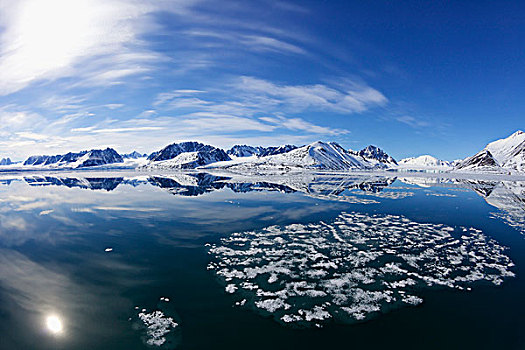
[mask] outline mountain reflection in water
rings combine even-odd
[[[378,203],[376,200],[362,198],[368,196],[380,198],[397,199],[412,196],[415,189],[435,186],[456,189],[472,190],[481,197],[490,205],[501,211],[493,214],[525,234],[525,182],[501,180],[478,180],[432,177],[395,177],[375,175],[313,174],[295,174],[284,176],[233,176],[218,175],[202,172],[182,172],[176,173],[149,175],[114,176],[112,175],[82,176],[78,174],[64,176],[52,175],[37,175],[1,178],[0,184],[9,185],[14,181],[23,181],[32,186],[62,186],[92,190],[113,191],[120,186],[130,186],[149,185],[157,187],[177,196],[199,196],[219,190],[228,189],[236,193],[271,191],[286,193],[301,193],[314,198],[365,204]],[[403,188],[391,186],[396,180],[412,186]]]

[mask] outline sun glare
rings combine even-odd
[[[106,46],[112,43],[119,42],[123,34],[112,26],[119,16],[114,6],[108,5],[99,0],[30,0],[21,3],[17,16],[13,18],[9,34],[11,39],[6,50],[11,53],[4,58],[4,65],[11,67],[18,75],[16,80],[29,81],[47,74],[52,74],[57,70],[69,67],[80,57],[95,55]]]
[[[92,11],[86,1],[75,1],[54,0],[50,1],[34,1],[28,2],[21,15],[19,28],[23,29],[19,34],[20,43],[22,44],[28,55],[35,54],[35,59],[43,60],[42,64],[47,65],[63,65],[68,63],[68,60],[72,55],[79,54],[79,51],[86,48],[86,33],[90,32],[89,28]]]
[[[54,315],[51,315],[46,318],[46,324],[47,328],[50,332],[54,334],[58,334],[62,332],[63,331],[63,327],[62,322],[58,316]]]

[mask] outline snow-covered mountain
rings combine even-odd
[[[374,145],[370,145],[365,148],[357,152],[357,154],[372,163],[381,163],[389,166],[393,166],[398,164],[394,158],[389,155],[381,149]]]
[[[168,146],[162,150],[154,153],[148,158],[150,162],[143,168],[152,169],[192,169],[204,167],[209,168],[226,168],[232,170],[242,170],[247,171],[258,170],[318,169],[331,170],[366,169],[374,168],[374,164],[360,156],[351,154],[336,143],[316,142],[312,144],[298,148],[292,145],[287,145],[267,148],[246,146],[234,146],[229,152],[237,157],[233,160],[221,149],[194,142],[187,142]]]
[[[326,143],[318,141],[311,144],[285,153],[267,156],[272,163],[283,164],[293,166],[335,170],[360,169],[367,169],[373,166],[361,157],[357,157],[348,152],[338,144],[334,142],[330,142]]]
[[[511,154],[510,158],[504,163],[504,167],[511,170],[516,172],[525,173],[525,141],[524,141],[514,149],[514,150]]]
[[[97,149],[75,153],[70,152],[63,155],[54,155],[50,156],[46,155],[30,156],[23,164],[24,166],[44,168],[79,168],[97,166],[116,163],[122,163],[123,159],[113,148],[108,148],[104,150],[99,150]]]
[[[236,145],[227,151],[227,155],[238,157],[242,157],[259,156],[266,151],[266,148],[258,146],[254,147],[255,146],[241,145]]]
[[[484,149],[473,156],[469,157],[457,164],[454,170],[462,171],[485,172],[485,171],[507,173],[525,173],[525,133],[520,130],[505,138],[489,143]]]
[[[449,164],[453,167],[455,167],[463,161],[463,159],[457,159],[455,160],[454,160]]]
[[[231,149],[227,151],[227,154],[236,157],[248,157],[255,156],[262,157],[279,154],[285,153],[298,148],[297,146],[293,145],[287,145],[264,147],[260,146],[234,145]]]
[[[227,153],[222,149],[196,142],[184,142],[180,143],[175,143],[167,146],[161,150],[153,153],[148,157],[149,163],[143,167],[145,168],[150,169],[192,169],[213,163],[227,161],[231,160]]]
[[[485,149],[472,156],[467,158],[457,164],[454,168],[455,171],[475,171],[497,173],[502,172],[502,169],[489,150]]]
[[[133,151],[133,152],[121,155],[123,159],[136,159],[143,158],[148,156],[147,154],[143,154],[136,151]]]
[[[506,138],[495,141],[488,144],[485,148],[492,154],[494,158],[501,166],[505,166],[508,161],[513,159],[524,149],[525,145],[525,133],[520,130],[514,133]]]
[[[285,153],[298,148],[298,146],[292,145],[287,145],[264,147],[260,146],[236,145],[226,152],[227,154],[232,156],[239,157],[246,157],[257,156],[262,157],[279,154]]]
[[[246,171],[277,171],[284,171],[296,169],[342,170],[359,169],[372,169],[374,165],[359,155],[355,155],[346,150],[336,143],[332,142],[327,143],[318,141],[306,146],[300,147],[284,153],[270,155],[247,159],[244,163],[238,160],[209,165],[209,167],[220,168],[226,168],[231,170]]]
[[[282,146],[273,147],[275,146],[266,147],[264,152],[262,152],[259,156],[263,157],[268,156],[286,153],[296,149],[298,148],[298,146],[292,145],[280,145]]]
[[[438,159],[432,156],[428,155],[422,155],[422,156],[406,158],[398,161],[398,169],[415,170],[450,170],[451,166],[450,162]]]
[[[0,165],[9,165],[13,164],[13,163],[10,158],[2,158],[0,161]]]

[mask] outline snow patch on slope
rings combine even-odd
[[[488,144],[485,148],[487,150],[491,153],[494,158],[500,165],[504,166],[506,162],[510,160],[515,156],[514,152],[519,145],[525,142],[525,133],[520,130],[514,133],[506,138],[495,141]]]

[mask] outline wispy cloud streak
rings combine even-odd
[[[151,63],[163,59],[162,55],[149,49],[140,36],[156,27],[150,15],[156,11],[170,11],[174,13],[184,13],[195,1],[188,0],[145,2],[130,0],[22,0],[17,2],[9,1],[0,3],[0,24],[5,28],[0,38],[0,95],[10,94],[38,81],[53,80],[64,77],[83,77],[86,83],[95,84],[104,84],[114,82],[123,77],[146,72]]]

